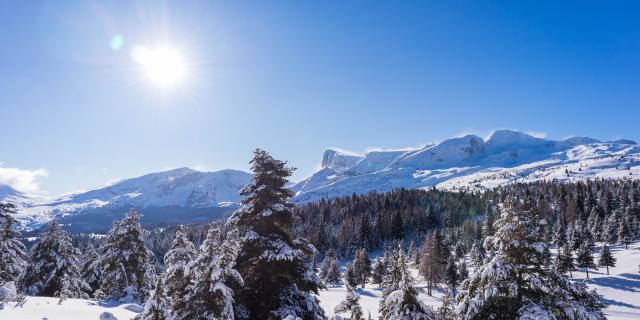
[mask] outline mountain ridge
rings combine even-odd
[[[598,178],[635,178],[640,175],[640,149],[635,142],[625,139],[607,142],[587,137],[573,137],[556,141],[537,137],[515,130],[497,130],[484,139],[476,135],[467,135],[416,148],[392,150],[376,150],[360,154],[328,148],[322,153],[321,168],[305,179],[289,186],[295,194],[292,202],[301,203],[333,197],[346,196],[353,193],[384,192],[399,188],[418,188],[435,187],[451,190],[481,190],[515,182],[529,182],[548,179],[567,182]],[[16,202],[19,208],[18,218],[29,228],[36,228],[55,218],[71,224],[85,223],[87,219],[103,217],[104,222],[131,208],[142,209],[148,220],[158,224],[168,221],[186,222],[223,216],[239,206],[240,199],[239,190],[252,178],[250,173],[232,169],[205,172],[183,167],[122,180],[84,192],[68,194],[48,200],[32,197],[7,186],[0,185],[0,201]]]

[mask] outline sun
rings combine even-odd
[[[140,65],[148,80],[157,85],[163,87],[172,87],[183,82],[186,75],[187,69],[185,61],[181,53],[177,49],[167,46],[150,47],[144,46],[137,46],[132,52],[132,57],[135,62]]]

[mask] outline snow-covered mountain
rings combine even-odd
[[[500,130],[484,139],[473,134],[414,149],[375,151],[359,154],[331,149],[324,152],[320,169],[309,177],[291,186],[296,195],[292,201],[301,203],[333,197],[367,193],[372,191],[383,192],[399,188],[423,188],[435,186],[439,188],[452,190],[469,189],[484,189],[515,182],[529,182],[543,180],[564,182],[600,178],[640,178],[640,147],[630,140],[603,142],[589,137],[575,137],[557,141],[539,138],[518,131]],[[58,219],[80,230],[108,229],[112,220],[119,219],[128,208],[139,208],[145,214],[144,223],[184,223],[224,216],[237,207],[240,200],[239,190],[250,180],[250,173],[234,170],[200,172],[186,167],[125,180],[89,191],[67,195],[51,200],[31,197],[5,186],[0,186],[0,201],[15,201],[20,208],[19,219],[29,228],[35,228],[53,219]]]
[[[225,170],[213,172],[202,172],[187,168],[181,168],[173,170],[149,174],[137,178],[127,179],[94,190],[66,195],[49,201],[34,201],[27,196],[19,193],[11,197],[25,196],[18,217],[28,228],[34,228],[53,219],[59,219],[63,223],[77,226],[79,230],[90,230],[97,227],[108,228],[113,220],[131,208],[137,208],[142,210],[147,223],[165,223],[177,221],[187,222],[197,219],[208,219],[222,215],[236,207],[241,199],[238,191],[251,179],[250,173],[234,170]],[[14,198],[5,198],[0,192],[0,200],[9,201]]]
[[[633,141],[623,140],[604,142],[589,137],[574,137],[558,141],[543,139],[518,131],[500,130],[494,132],[486,140],[474,135],[450,139],[437,144],[411,150],[370,152],[362,155],[334,150],[326,150],[323,156],[321,169],[308,178],[291,187],[296,193],[295,201],[304,202],[339,196],[365,193],[373,191],[384,192],[399,188],[422,188],[434,186],[445,189],[484,189],[515,182],[528,182],[542,180],[572,181],[599,178],[640,178],[640,148]]]

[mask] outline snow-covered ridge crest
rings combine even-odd
[[[412,149],[370,152],[362,155],[345,151],[327,150],[324,155],[322,169],[292,187],[296,194],[295,200],[300,202],[313,201],[323,198],[365,193],[373,191],[384,192],[399,188],[422,188],[434,186],[447,189],[483,189],[514,182],[524,182],[542,180],[572,181],[599,178],[634,178],[640,174],[640,150],[634,141],[620,140],[605,142],[589,137],[572,137],[561,140],[550,140],[513,130],[497,130],[485,138],[471,134],[446,140],[439,143]]]

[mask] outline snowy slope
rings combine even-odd
[[[440,143],[412,150],[394,151],[381,151],[358,156],[351,156],[348,161],[340,161],[339,171],[333,166],[331,161],[323,161],[323,168],[291,189],[296,192],[295,202],[315,201],[320,199],[374,191],[383,192],[399,188],[423,188],[433,186],[444,189],[484,189],[515,182],[526,182],[544,180],[565,182],[598,178],[636,178],[640,169],[640,149],[634,142],[626,140],[603,142],[587,137],[575,137],[557,141],[538,138],[518,131],[498,130],[486,139],[473,135],[446,140]],[[331,159],[332,154],[347,154],[329,150],[324,153],[323,159]]]
[[[202,172],[186,168],[179,169],[149,174],[136,178],[126,179],[110,185],[86,192],[66,195],[46,202],[39,202],[26,203],[20,211],[17,217],[25,225],[30,228],[34,228],[53,219],[67,219],[80,215],[90,215],[87,219],[96,219],[95,212],[111,215],[115,212],[123,212],[128,208],[138,208],[143,210],[145,214],[151,215],[155,212],[162,212],[165,216],[177,211],[190,212],[200,212],[208,208],[222,208],[237,205],[241,199],[238,191],[250,180],[251,175],[245,172],[234,170],[226,170],[214,172]],[[110,226],[110,221],[105,222]]]

